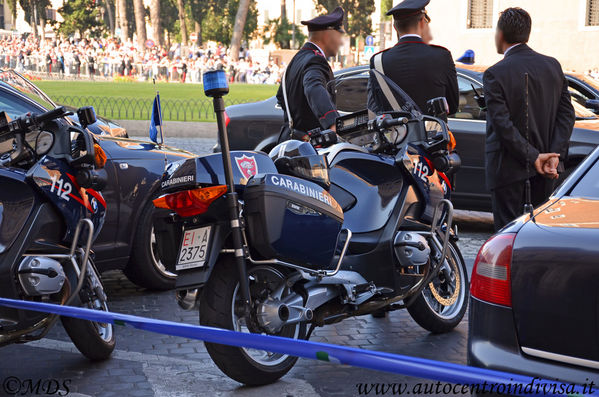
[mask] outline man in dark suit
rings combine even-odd
[[[455,65],[450,51],[443,47],[428,44],[432,39],[429,24],[431,20],[424,9],[431,0],[405,0],[387,12],[387,15],[392,15],[394,19],[394,25],[399,37],[398,44],[372,57],[370,63],[371,69],[376,69],[394,82],[411,97],[424,114],[428,111],[426,104],[431,98],[446,97],[449,107],[449,114],[456,113],[459,103],[459,93]]]
[[[334,79],[333,72],[326,58],[336,56],[342,44],[344,10],[338,6],[334,11],[327,15],[322,15],[311,20],[302,22],[309,29],[309,39],[293,58],[288,65],[277,94],[278,103],[284,110],[286,122],[278,141],[294,138],[299,139],[301,135],[318,128],[325,129],[335,129],[335,122],[338,115],[336,107],[335,89],[334,84],[330,84]]]
[[[568,85],[559,62],[555,59],[535,52],[527,44],[531,30],[531,16],[521,8],[508,8],[500,16],[497,27],[496,42],[498,52],[505,55],[504,59],[484,72],[484,90],[487,107],[486,170],[487,187],[491,190],[495,225],[497,230],[522,214],[526,200],[526,180],[530,180],[532,204],[538,206],[547,200],[554,188],[555,182],[563,168],[562,160],[566,158],[570,138],[575,120],[575,114],[568,90]],[[528,78],[528,94],[526,94],[526,78]]]

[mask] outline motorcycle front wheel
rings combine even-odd
[[[61,317],[61,321],[65,330],[76,347],[85,357],[93,361],[99,361],[108,359],[111,355],[115,347],[116,341],[112,324],[95,322],[68,317]],[[82,288],[79,295],[75,296],[70,305],[104,311],[109,311],[105,297],[98,297],[96,291],[103,288],[99,276],[93,264],[90,259],[87,270],[88,278]],[[87,296],[83,300],[82,296]]]
[[[200,321],[201,325],[249,333],[263,333],[257,326],[253,315],[248,317],[240,315],[241,299],[238,271],[233,256],[224,256],[216,264],[208,282],[204,288],[200,303]],[[286,374],[295,364],[298,358],[293,356],[254,349],[236,347],[206,342],[205,346],[212,359],[222,372],[231,378],[246,385],[256,386],[273,383]],[[280,270],[269,266],[261,266],[248,269],[248,276],[250,280],[250,291],[254,303],[265,299],[284,282],[285,276]],[[297,339],[303,339],[306,335],[306,324],[292,324],[284,327],[275,335]]]
[[[433,333],[439,334],[451,331],[460,323],[466,311],[469,297],[469,285],[467,269],[458,247],[455,243],[450,242],[447,252],[445,261],[438,275],[425,287],[421,293],[407,309],[413,319],[423,328]]]

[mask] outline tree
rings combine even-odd
[[[228,45],[232,37],[231,32],[236,22],[236,12],[233,11],[238,10],[239,0],[213,0],[212,6],[209,10],[204,18],[202,25],[202,32],[203,40],[213,40]],[[258,12],[255,0],[251,0],[242,36],[242,39],[249,40],[255,32],[257,28],[257,24]]]
[[[375,0],[314,0],[318,6],[325,9],[329,12],[335,9],[338,5],[343,7],[345,11],[344,28],[348,35],[352,40],[372,34],[372,24],[371,15],[375,10]]]
[[[138,45],[142,49],[147,39],[146,26],[145,21],[145,17],[146,11],[143,4],[143,0],[134,0],[134,10],[136,30]]]
[[[388,32],[389,28],[391,24],[392,16],[386,15],[387,11],[393,7],[393,0],[381,0],[381,21],[379,33],[379,37],[380,41],[379,42],[380,48],[387,48],[387,35],[391,32]]]
[[[237,61],[239,57],[239,53],[241,46],[241,42],[244,29],[250,5],[250,0],[240,0],[239,3],[231,40],[231,52],[230,56],[233,61]]]
[[[111,35],[114,35],[115,29],[115,22],[113,6],[110,0],[104,0],[104,7],[105,7],[108,19],[108,24],[109,30]]]
[[[178,14],[178,8],[175,0],[161,0],[161,9],[160,16],[162,32],[166,32],[166,46],[170,46],[171,42],[171,39],[179,37],[180,39],[180,30]]]
[[[126,0],[117,0],[118,25],[121,30],[121,39],[124,41],[129,39],[129,27],[127,15],[127,4]]]
[[[26,21],[29,21],[34,37],[38,38],[38,27],[40,24],[44,25],[47,20],[46,15],[46,8],[50,8],[51,4],[49,0],[9,0],[8,5],[11,11],[14,20],[16,18],[18,6],[22,8],[24,12]]]
[[[203,41],[203,33],[202,24],[206,17],[214,6],[215,1],[211,0],[188,0],[187,4],[188,8],[188,14],[191,18],[194,23],[195,32],[196,32],[198,39],[197,44],[201,45]]]
[[[183,0],[177,0],[177,3],[179,19],[181,35],[182,44],[187,45],[188,39],[187,31],[187,27],[185,19],[185,8]]]
[[[268,26],[268,30],[270,33],[270,37],[265,39],[266,44],[273,42],[283,49],[288,49],[292,48],[293,32],[294,25],[285,17],[270,20],[267,22]],[[295,26],[296,33],[295,35],[296,43],[302,43],[305,41],[306,37],[299,28]]]
[[[102,30],[102,24],[98,17],[100,15],[99,4],[94,0],[67,0],[58,11],[65,20],[59,24],[58,31],[62,34],[67,35],[71,35],[75,33],[88,33],[89,35],[96,36],[100,34]]]
[[[151,0],[150,16],[153,32],[153,38],[155,42],[158,46],[162,46],[164,41],[163,38],[163,32],[161,16],[161,0]]]
[[[392,16],[390,16],[386,15],[387,11],[389,11],[393,6],[393,0],[381,0],[381,21],[388,21],[392,19]]]

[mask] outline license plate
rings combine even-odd
[[[200,267],[204,266],[208,251],[208,245],[210,237],[211,226],[192,229],[184,231],[183,237],[176,267],[176,270],[182,270]]]

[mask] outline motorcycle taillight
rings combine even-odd
[[[223,195],[227,192],[227,186],[221,185],[183,191],[164,195],[152,201],[154,206],[158,208],[169,209],[174,211],[182,217],[188,217],[198,215],[204,213],[215,200]]]

